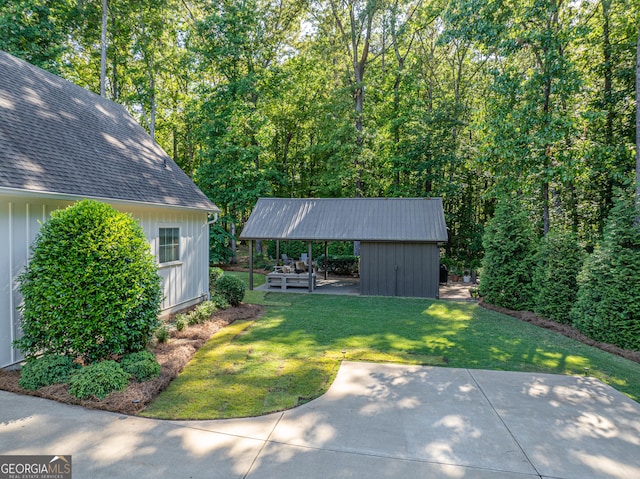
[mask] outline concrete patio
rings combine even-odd
[[[322,274],[319,274],[316,279],[316,287],[312,294],[358,295],[360,294],[359,283],[359,279],[343,276],[329,276],[326,280]],[[449,282],[445,284],[440,284],[440,299],[474,301],[469,292],[469,289],[478,286],[470,283],[456,282]],[[293,293],[308,293],[308,289],[303,287],[289,287],[284,291],[279,287],[270,286],[266,283],[255,288],[255,290],[263,291]]]

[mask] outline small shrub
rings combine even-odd
[[[199,324],[199,317],[196,311],[192,310],[193,311],[188,312],[186,316],[187,317],[187,321],[190,326],[193,326]]]
[[[186,314],[181,313],[176,315],[175,320],[176,331],[181,331],[185,329],[187,327],[188,323],[188,318]]]
[[[224,275],[216,282],[216,291],[224,297],[230,306],[238,306],[244,298],[245,290],[245,285],[240,279],[233,276]]]
[[[218,280],[224,275],[224,271],[221,268],[217,267],[210,267],[209,270],[209,286],[210,290],[215,289],[215,285]]]
[[[121,366],[126,370],[126,366],[130,364],[135,363],[140,361],[155,360],[154,354],[146,350],[142,350],[144,351],[140,351],[124,355],[120,361]]]
[[[83,399],[93,396],[103,400],[111,392],[124,390],[129,382],[130,376],[117,362],[111,360],[107,360],[87,366],[74,373],[71,377],[69,383],[69,393],[78,398]]]
[[[161,367],[153,354],[145,350],[139,352],[127,354],[121,359],[120,364],[124,371],[134,377],[137,381],[142,382],[152,379],[159,376],[161,372]]]
[[[168,341],[170,335],[168,330],[166,326],[162,326],[156,330],[155,335],[157,339],[160,343],[164,343]]]
[[[230,306],[227,300],[224,296],[217,292],[215,292],[211,294],[210,299],[209,301],[213,303],[216,307],[216,309],[224,309]]]
[[[71,374],[80,366],[73,363],[71,357],[60,355],[46,355],[39,358],[28,360],[21,370],[19,385],[25,389],[34,390],[50,385],[60,383],[67,383]]]
[[[197,305],[195,310],[198,317],[199,322],[205,322],[210,319],[210,318],[215,312],[218,309],[214,303],[210,301],[205,301]]]

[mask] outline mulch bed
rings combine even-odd
[[[522,321],[534,324],[537,326],[548,329],[583,343],[636,362],[640,363],[640,351],[626,350],[611,344],[595,341],[569,325],[560,323],[538,316],[532,312],[528,311],[516,311],[488,304],[481,300],[479,304],[481,307],[508,315]]]
[[[160,376],[152,380],[141,383],[132,381],[124,391],[111,393],[104,400],[92,399],[78,399],[68,393],[68,384],[58,384],[45,387],[35,391],[26,390],[18,385],[19,372],[0,370],[0,390],[7,391],[50,399],[69,404],[79,405],[87,408],[105,410],[130,415],[135,415],[144,409],[179,374],[201,346],[219,330],[237,320],[255,319],[261,316],[263,311],[262,306],[250,304],[241,304],[237,307],[231,308],[216,313],[211,320],[205,323],[188,327],[182,331],[172,330],[169,342],[156,344],[152,350],[161,366],[161,372]]]

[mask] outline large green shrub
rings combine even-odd
[[[631,194],[626,198],[619,199],[611,212],[606,224],[602,242],[595,247],[594,251],[586,260],[577,281],[579,288],[576,302],[570,316],[575,327],[594,340],[615,344],[623,348],[640,350],[640,228],[632,224],[636,213]]]
[[[54,355],[46,355],[41,357],[28,360],[22,368],[19,383],[20,386],[26,389],[35,390],[45,386],[60,383],[66,383],[74,371],[79,368],[79,365],[73,363],[72,359],[68,356]]]
[[[42,227],[34,243],[32,258],[19,280],[24,302],[22,309],[22,338],[15,342],[16,346],[28,356],[40,353],[82,356],[90,363],[117,354],[144,349],[157,325],[161,288],[155,260],[141,228],[131,216],[117,211],[108,205],[94,201],[84,200],[66,209],[54,211],[50,219]]]
[[[127,386],[130,378],[130,374],[124,371],[122,367],[116,362],[111,360],[107,360],[84,367],[72,375],[69,382],[69,393],[74,396],[83,399],[93,396],[102,399],[112,392],[124,390]]]
[[[232,306],[238,306],[244,298],[245,292],[245,284],[238,278],[233,276],[225,275],[216,282],[216,291],[225,298],[228,303]]]
[[[567,230],[562,229],[550,230],[541,242],[537,256],[537,263],[534,276],[534,285],[536,289],[536,301],[535,312],[545,317],[566,324],[571,322],[569,314],[576,298],[578,288],[577,283],[577,277],[583,264],[584,254],[578,243],[577,235]]]
[[[480,293],[488,303],[516,310],[532,310],[535,304],[532,278],[534,269],[535,242],[531,224],[527,214],[517,200],[502,200],[497,205],[494,217],[487,223],[483,240],[485,254],[482,265],[482,272],[480,284]]]

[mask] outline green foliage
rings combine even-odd
[[[83,399],[93,396],[99,399],[103,399],[112,392],[124,390],[127,386],[131,375],[124,371],[120,364],[111,360],[106,360],[85,367],[74,373],[71,377],[69,383],[69,393],[74,396]]]
[[[40,353],[82,356],[91,363],[113,355],[144,349],[158,323],[157,317],[162,293],[156,263],[141,228],[131,216],[117,211],[108,205],[94,201],[84,200],[63,210],[53,211],[51,219],[42,226],[33,246],[33,255],[24,272],[19,276],[20,290],[24,298],[22,310],[22,338],[14,343],[28,356]]]
[[[42,387],[58,383],[66,383],[73,372],[79,367],[69,356],[55,355],[46,355],[38,358],[32,358],[28,360],[21,370],[19,385],[25,389],[34,390],[38,389]]]
[[[568,230],[552,229],[541,242],[536,259],[537,263],[534,275],[534,285],[536,289],[536,299],[535,312],[543,316],[561,323],[571,323],[569,315],[572,306],[575,302],[578,288],[576,279],[584,261],[584,254],[577,241],[577,236]]]
[[[211,301],[204,301],[196,306],[195,310],[200,322],[204,322],[208,320],[215,312],[218,309],[215,303]]]
[[[331,273],[338,275],[350,275],[359,271],[359,257],[351,255],[337,256],[330,256],[326,258],[322,255],[318,260],[318,264],[321,270],[326,270]]]
[[[216,282],[216,289],[217,293],[224,297],[230,306],[238,306],[244,298],[245,290],[245,286],[241,279],[231,276],[225,275]]]
[[[120,362],[122,369],[133,377],[139,382],[143,382],[159,376],[161,372],[161,368],[154,355],[147,350],[124,355]]]
[[[209,270],[209,286],[210,290],[213,290],[218,279],[224,275],[224,272],[221,268],[217,267],[210,267]]]
[[[187,327],[188,323],[188,318],[186,314],[181,313],[176,315],[175,320],[176,331],[181,331],[185,329]]]
[[[532,230],[528,215],[516,199],[510,201],[504,200],[499,202],[495,212],[495,216],[488,222],[483,239],[485,254],[480,285],[480,293],[488,303],[516,310],[532,310],[535,304],[532,276],[534,269],[535,244]]]
[[[203,323],[209,320],[215,311],[219,309],[219,305],[216,301],[208,300],[210,301],[205,301],[199,304],[192,310],[187,313],[181,313],[176,316],[176,329],[181,330],[188,324],[190,326]],[[226,306],[227,302],[223,300],[223,301]]]
[[[155,333],[156,339],[161,343],[166,343],[170,337],[170,334],[168,328],[164,325],[160,327],[155,331]]]
[[[228,307],[229,307],[229,303],[224,295],[223,295],[219,292],[215,291],[211,293],[209,301],[213,303],[216,307],[218,309],[224,309]],[[246,284],[245,287],[246,289]]]
[[[199,316],[195,310],[192,310],[185,314],[187,315],[186,316],[188,325],[192,326],[198,324],[199,324],[200,320]]]
[[[578,278],[579,289],[575,305],[571,312],[571,318],[575,327],[595,340],[614,344],[627,349],[640,350],[640,228],[633,225],[636,213],[631,194],[620,198],[612,211],[605,227],[603,240],[586,260]]]
[[[220,264],[227,264],[233,255],[230,245],[232,236],[225,228],[221,220],[210,225],[209,230],[210,237],[209,242],[209,260],[211,265]]]
[[[57,74],[62,64],[61,58],[63,53],[68,49],[66,42],[67,36],[67,26],[71,19],[70,15],[71,11],[70,2],[64,1],[19,0],[1,0],[0,5],[0,50],[4,51],[23,59],[30,63]]]
[[[308,254],[308,244],[303,241],[281,241],[279,249],[280,255],[285,254],[291,259],[296,259],[300,258],[302,254]],[[328,252],[330,256],[347,256],[353,254],[353,242],[334,241],[329,243],[328,248]],[[313,242],[312,245],[312,251],[314,259],[324,255],[324,243]],[[276,241],[269,241],[267,244],[267,254],[272,258],[276,258]]]

